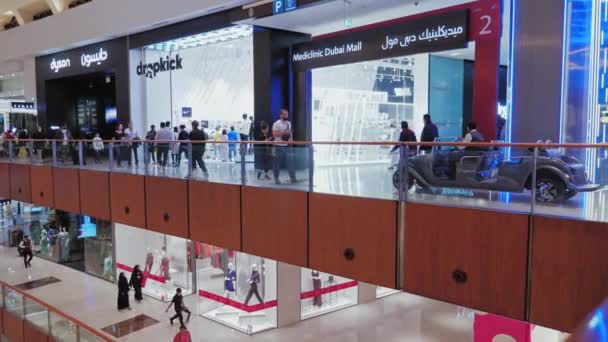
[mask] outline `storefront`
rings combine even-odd
[[[134,267],[139,266],[145,277],[145,283],[143,287],[143,293],[157,299],[164,301],[169,301],[175,293],[177,288],[181,288],[183,295],[193,294],[194,284],[194,277],[192,265],[192,245],[189,240],[173,236],[150,231],[117,223],[114,225],[116,246],[116,280],[120,273],[124,272],[128,280]]]
[[[302,108],[310,119],[312,141],[397,141],[401,121],[407,121],[410,127],[419,137],[424,125],[423,114],[431,113],[434,122],[439,128],[440,138],[452,140],[463,136],[466,122],[475,120],[488,140],[505,139],[497,130],[500,79],[503,101],[506,96],[506,77],[499,78],[499,53],[484,55],[483,41],[476,41],[479,33],[475,21],[478,15],[465,5],[433,11],[361,28],[324,35],[308,43],[294,46],[291,56],[295,71],[311,73],[312,102]],[[326,146],[315,154],[316,165],[343,165],[387,162],[389,158],[388,147]],[[474,94],[489,92],[488,97],[483,99]]]
[[[104,139],[111,137],[117,121],[125,122],[129,120],[129,96],[127,38],[117,39],[36,58],[36,80],[38,115],[39,122],[44,131],[52,131],[63,125],[67,125],[74,138],[92,138],[94,133],[99,132]]]

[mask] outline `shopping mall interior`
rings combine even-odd
[[[0,9],[0,85],[0,342],[92,341],[433,341],[516,342],[607,341],[608,279],[608,110],[608,0],[182,0],[178,2],[75,0],[5,0]]]

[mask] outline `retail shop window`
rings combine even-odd
[[[154,232],[121,224],[115,224],[116,252],[116,277],[123,271],[128,280],[134,267],[138,264],[144,275],[143,293],[159,300],[169,301],[175,293],[177,288],[181,288],[183,295],[193,294],[193,275],[191,265],[191,244],[189,240],[169,235]]]
[[[358,282],[354,280],[349,279],[305,268],[301,268],[301,318],[306,319],[352,306],[358,304]]]
[[[200,300],[199,305],[199,313],[204,317],[223,324],[248,334],[254,334],[277,327],[277,261],[201,243],[196,243],[197,257],[196,261],[197,279]]]

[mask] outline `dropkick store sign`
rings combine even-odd
[[[296,70],[301,71],[314,68],[372,60],[389,57],[393,57],[463,48],[467,46],[468,38],[468,11],[464,10],[441,15],[417,19],[400,23],[387,27],[376,28],[312,42],[298,45],[293,48],[291,58]]]

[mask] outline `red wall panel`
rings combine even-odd
[[[3,321],[4,335],[8,338],[10,342],[30,342],[24,340],[24,321],[21,319],[3,309]]]
[[[10,164],[10,185],[11,199],[19,201],[29,203],[31,203],[31,194],[30,171],[30,165]]]
[[[55,208],[72,213],[80,213],[80,199],[79,170],[75,168],[66,168],[54,167],[53,172],[54,202]]]
[[[386,287],[396,287],[397,230],[397,201],[392,201],[320,194],[314,193],[310,195],[310,268],[317,269],[327,272]]]
[[[7,163],[0,163],[0,198],[10,198],[10,177],[9,164]]]
[[[112,221],[140,228],[146,228],[145,185],[144,176],[133,175],[120,173],[110,173],[110,195],[111,215]]]
[[[30,173],[31,171],[31,193],[32,203],[38,205],[48,207],[54,207],[53,174],[53,169],[48,166],[31,166]]]
[[[110,195],[110,190],[109,173],[105,172],[84,170],[80,170],[79,174],[80,186],[80,198],[81,212],[86,215],[99,219],[107,220],[111,220]]]
[[[145,177],[146,199],[146,212],[147,228],[154,231],[184,238],[189,238],[188,213],[188,196],[187,181],[179,179],[166,178],[160,177],[149,177]]]

